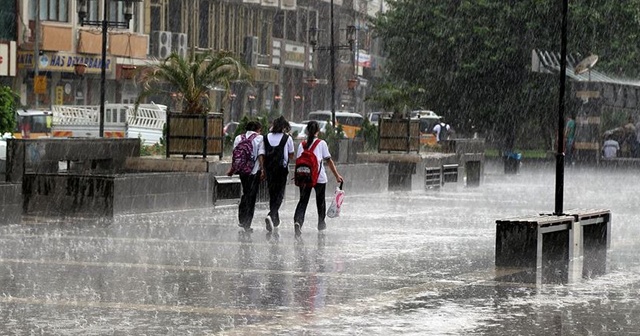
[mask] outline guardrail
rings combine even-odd
[[[53,118],[53,125],[76,125],[95,124],[99,123],[98,114],[99,110],[99,106],[77,106],[56,105],[52,106]]]
[[[141,104],[136,111],[135,106],[128,104],[107,104],[105,107],[105,124],[110,123],[141,127],[152,129],[162,129],[166,120],[166,106],[154,104]],[[99,124],[99,106],[92,105],[82,106],[52,105],[53,119],[53,125],[76,125]]]
[[[155,104],[143,104],[139,105],[137,111],[134,105],[128,104],[106,104],[105,111],[104,125],[113,128],[119,129],[124,133],[126,131],[128,138],[138,138],[142,139],[144,145],[151,145],[159,142],[166,120],[166,106]],[[99,127],[99,106],[94,105],[82,106],[52,105],[53,119],[53,127],[55,131],[68,130],[67,127],[79,126],[88,127],[90,129]],[[92,133],[83,129],[83,134]]]

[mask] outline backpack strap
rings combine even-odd
[[[311,146],[307,149],[304,150],[308,150],[312,152],[313,152],[319,143],[320,141],[320,139],[316,138]],[[304,149],[304,145],[303,143],[303,147]]]
[[[308,150],[312,153],[314,153],[313,152],[319,143],[320,141],[320,139],[316,138],[314,141],[314,142]],[[322,162],[320,161],[318,161],[318,176],[319,176],[321,171],[323,168]]]
[[[279,147],[281,146],[284,152],[284,145],[286,144],[288,137],[288,135],[284,133],[282,133],[282,137],[278,145],[274,147],[270,143],[268,138],[268,134],[265,138],[265,148],[268,152],[271,148]],[[273,134],[275,133],[270,133]]]
[[[284,147],[285,143],[286,144],[288,137],[288,135],[284,133],[282,133],[282,137],[279,144],[277,145],[280,146]]]

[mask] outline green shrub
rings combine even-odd
[[[17,107],[18,95],[8,86],[0,86],[0,136],[6,132],[13,132],[16,126],[15,112]]]
[[[364,147],[365,151],[377,151],[378,147],[379,137],[378,128],[375,124],[370,123],[368,119],[365,119],[360,130],[357,132],[356,137],[361,137],[364,141]]]

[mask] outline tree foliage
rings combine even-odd
[[[561,1],[541,0],[453,0],[449,1],[419,0],[398,0],[390,2],[390,10],[376,20],[376,33],[381,37],[388,56],[387,69],[391,81],[405,81],[426,90],[419,104],[447,117],[458,131],[465,132],[479,130],[490,139],[498,140],[505,149],[512,149],[516,139],[545,139],[548,146],[555,132],[558,106],[558,76],[531,72],[531,55],[534,48],[560,53]],[[640,0],[632,0],[622,3],[615,1],[585,1],[569,1],[568,51],[586,56],[593,53],[600,55],[599,69],[613,75],[636,77],[639,69],[634,62],[640,49],[634,41],[640,30]],[[545,133],[545,137],[533,136]]]
[[[18,96],[9,86],[0,86],[0,136],[6,132],[13,132],[16,125],[15,114],[17,106],[17,102]]]

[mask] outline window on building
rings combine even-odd
[[[40,20],[49,21],[68,22],[69,18],[69,0],[40,0]],[[35,20],[36,16],[36,1],[34,0],[29,3],[29,16],[30,20]]]
[[[297,27],[297,13],[292,11],[285,11],[285,25],[286,38],[287,40],[296,41]]]
[[[99,19],[98,14],[100,5],[98,0],[89,0],[87,3],[87,20],[90,21],[98,21]]]
[[[297,41],[304,42],[302,43],[307,43],[308,29],[309,31],[308,22],[308,17],[309,11],[305,8],[303,8],[297,12],[298,14],[298,36]]]
[[[209,6],[210,2],[209,0],[200,0],[199,6],[198,41],[198,46],[202,48],[209,48],[209,30],[210,14],[210,10]]]
[[[273,37],[276,38],[283,39],[284,37],[284,28],[285,12],[283,11],[278,11],[278,12],[274,14],[273,25]]]
[[[161,20],[162,16],[162,7],[160,4],[156,3],[152,3],[150,9],[150,17],[152,18],[150,21],[150,28],[152,32],[155,31],[161,31],[162,29],[162,24]]]
[[[182,15],[182,5],[183,5],[182,1],[171,1],[168,5],[167,18],[166,23],[167,21],[167,30],[173,32],[178,33],[182,32],[182,25],[181,21]]]

